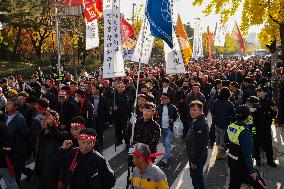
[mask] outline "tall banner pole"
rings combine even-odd
[[[139,60],[137,76],[136,87],[136,93],[134,105],[134,109],[132,115],[132,120],[135,120],[136,116],[137,99],[139,88],[140,77],[141,67],[141,59],[143,55],[143,50],[144,44],[142,41],[141,46],[141,48]],[[134,132],[135,122],[137,121],[132,121],[132,128],[130,144],[132,145],[133,143],[134,136]],[[141,29],[142,31],[142,40],[144,37],[145,26],[146,22],[143,22],[143,25]],[[147,7],[147,2],[149,1],[146,1],[146,5]],[[146,15],[145,18],[146,19],[147,19]]]
[[[143,55],[143,47],[144,43],[141,43],[141,50],[139,60],[137,75],[136,88],[136,94],[135,99],[133,112],[131,116],[132,123],[131,134],[130,144],[133,145],[134,135],[134,131],[136,120],[136,115],[137,99],[139,87],[140,76],[141,68],[141,59]],[[128,167],[128,171],[127,180],[126,189],[128,189],[130,185],[130,168],[131,168],[129,164]],[[143,25],[141,29],[142,31],[142,39],[144,38],[145,22],[143,22]],[[146,1],[146,5],[147,7],[147,2],[149,1]],[[145,15],[145,19],[147,19],[146,17]],[[130,161],[130,160],[131,159],[127,160]]]

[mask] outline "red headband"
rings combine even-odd
[[[35,103],[35,106],[41,111],[45,111],[49,109],[48,107],[45,108],[40,105],[37,103]]]
[[[135,150],[131,153],[134,155],[139,158],[143,158],[146,159],[149,164],[153,163],[152,162],[152,158],[159,157],[157,156],[162,156],[164,153],[161,152],[153,154],[149,153],[149,156],[145,156],[145,155],[136,150]]]
[[[71,123],[71,128],[85,128],[85,125],[81,123]]]
[[[94,142],[96,141],[96,136],[94,136],[86,134],[80,134],[79,136],[79,140],[80,139],[88,140]]]

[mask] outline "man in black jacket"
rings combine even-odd
[[[27,140],[29,135],[29,131],[24,116],[20,113],[18,111],[19,106],[19,102],[17,98],[11,98],[7,100],[6,111],[7,111],[6,124],[7,132],[11,135],[12,141],[11,152],[12,158],[12,162],[14,166],[15,173],[15,177],[18,184],[20,183],[21,173],[25,171],[26,145]],[[26,172],[26,174],[32,174],[27,172]]]
[[[0,114],[0,177],[4,179],[6,186],[10,189],[18,189],[18,186],[14,177],[14,172],[11,161],[11,153],[10,155],[11,149],[11,137],[4,126],[5,122],[5,114],[1,113]]]
[[[206,118],[205,117],[203,111],[203,106],[202,102],[198,101],[192,101],[189,106],[190,110],[190,115],[192,119],[193,122],[190,127],[186,138],[186,144],[187,152],[190,168],[190,174],[192,178],[192,183],[195,189],[204,189],[203,172],[203,168],[207,160],[208,152],[209,133],[209,129]]]
[[[97,135],[98,140],[97,141],[96,150],[100,152],[102,152],[103,148],[103,133],[105,128],[105,124],[106,120],[109,110],[105,97],[101,95],[100,91],[100,87],[97,85],[93,86],[92,87],[92,98],[90,98],[90,102],[92,103],[94,110],[94,114],[96,122],[95,124]]]
[[[55,108],[55,109],[59,114],[59,119],[61,127],[60,129],[70,132],[70,119],[75,116],[75,110],[73,104],[69,101],[68,100],[67,96],[67,92],[63,90],[60,90],[58,94],[58,102]]]
[[[116,134],[117,140],[116,145],[118,145],[122,144],[123,137],[127,143],[125,144],[130,143],[126,140],[130,140],[126,137],[125,133],[127,126],[127,122],[129,118],[130,110],[131,112],[130,102],[128,97],[125,92],[125,87],[123,83],[119,83],[117,87],[117,90],[114,95],[115,95],[113,99],[113,116],[115,127]]]
[[[59,169],[56,165],[56,154],[57,150],[60,146],[64,140],[64,133],[60,133],[58,130],[59,122],[59,117],[58,113],[53,110],[48,110],[43,113],[43,117],[41,123],[41,127],[42,131],[40,133],[37,138],[36,144],[35,167],[35,175],[36,177],[33,189],[52,189],[57,188],[58,180]]]
[[[63,165],[64,172],[63,176],[64,184],[63,188],[66,189],[111,189],[115,184],[115,178],[114,173],[108,163],[101,154],[93,150],[96,142],[96,133],[94,129],[86,128],[81,130],[78,139],[79,148],[70,149],[72,147],[72,143],[65,141],[60,149],[58,157],[58,165]],[[66,153],[67,148],[69,151]]]
[[[153,120],[153,117],[155,113],[155,105],[151,103],[147,102],[144,107],[143,112],[143,118],[141,118],[136,121],[134,129],[133,144],[139,143],[143,143],[148,145],[152,154],[157,152],[157,146],[159,142],[161,135],[161,131],[160,126],[157,122]],[[132,125],[129,125],[127,134],[131,135],[131,133]]]
[[[79,112],[79,116],[81,116],[85,118],[86,122],[86,127],[90,128],[94,128],[95,127],[94,112],[93,107],[90,101],[86,95],[85,91],[81,89],[77,89],[75,92],[75,99],[78,103],[80,108]]]

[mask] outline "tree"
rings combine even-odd
[[[266,43],[270,40],[280,39],[281,43],[282,55],[284,54],[284,0],[243,0],[245,1],[239,0],[211,0],[204,11],[205,14],[209,14],[215,9],[215,14],[222,14],[222,22],[227,22],[230,16],[233,16],[236,12],[241,6],[243,7],[242,12],[242,23],[240,27],[241,31],[245,34],[247,33],[250,26],[256,25],[265,24],[265,27],[261,35],[262,35],[260,39],[264,40]],[[193,4],[196,5],[201,5],[205,0],[195,0]],[[282,56],[283,62],[284,60],[284,56]],[[264,39],[266,35],[267,39]]]
[[[15,35],[12,39],[8,45],[12,46],[12,53],[11,57],[19,57],[17,56],[22,40],[22,36],[29,37],[29,42],[32,46],[35,53],[38,59],[42,59],[43,46],[45,41],[52,33],[52,15],[54,15],[54,11],[53,7],[55,0],[19,0],[15,1],[7,0],[2,0],[0,7],[0,12],[4,12],[0,18],[0,22],[6,23],[7,29],[1,34],[3,35],[11,29],[15,31]],[[23,39],[26,40],[26,38]]]
[[[184,25],[185,29],[188,37],[189,39],[190,44],[193,44],[193,40],[194,30],[190,25],[189,23],[185,24]]]

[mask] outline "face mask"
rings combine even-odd
[[[44,94],[46,94],[46,90],[42,89],[41,88],[41,93]]]
[[[255,112],[256,110],[256,108],[250,108],[250,112]]]

